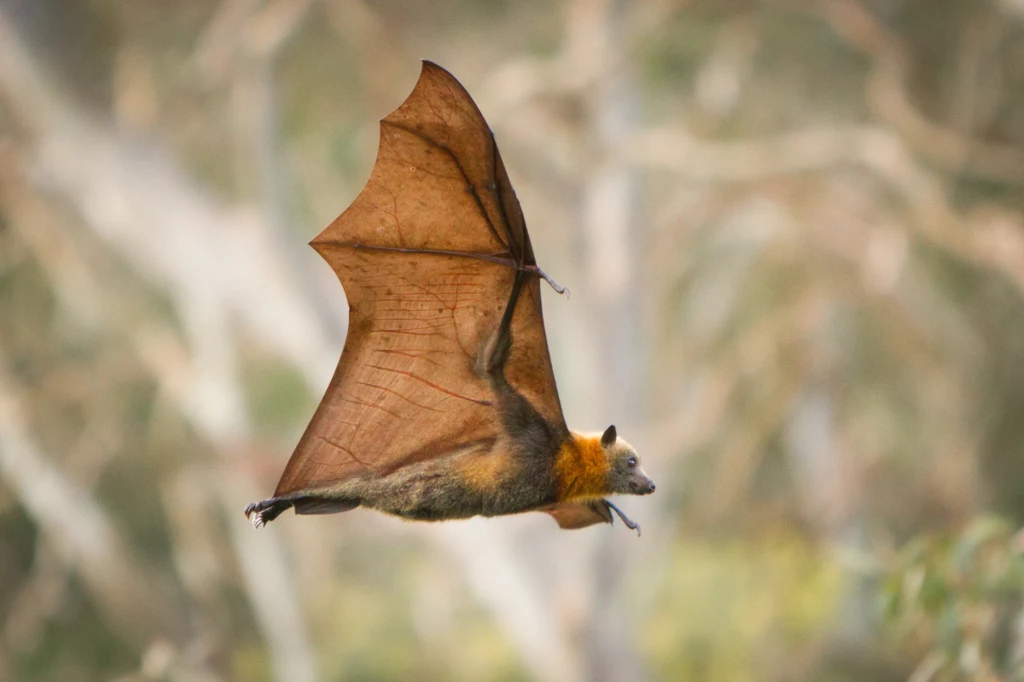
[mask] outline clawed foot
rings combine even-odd
[[[288,503],[283,504],[279,499],[272,498],[251,503],[244,508],[245,517],[251,520],[254,529],[258,529],[273,520],[284,510],[288,508],[292,504]]]
[[[641,535],[641,528],[639,524],[630,519],[615,505],[605,499],[605,504],[618,515],[621,520],[626,527],[637,532],[639,538]]]
[[[252,523],[255,530],[266,524],[262,517],[262,509],[260,508],[261,502],[253,502],[246,506],[244,510],[245,515]]]

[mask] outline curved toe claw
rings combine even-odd
[[[293,507],[295,503],[294,499],[287,496],[281,497],[274,497],[259,501],[253,502],[246,506],[244,512],[247,518],[250,518],[254,528],[259,528],[264,526],[278,517],[281,513],[289,508]]]
[[[268,506],[266,500],[258,502],[253,502],[245,506],[244,513],[247,519],[250,519],[254,529],[258,529],[266,524],[267,521],[264,517],[264,511]]]

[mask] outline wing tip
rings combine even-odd
[[[315,235],[307,244],[319,253],[321,252],[323,246],[330,240],[327,235],[330,225]],[[331,224],[333,224],[333,220]]]
[[[424,73],[433,72],[443,74],[453,79],[455,79],[454,75],[447,69],[430,59],[421,59],[421,77]]]
[[[476,105],[465,86],[446,68],[429,59],[421,59],[421,69],[419,77],[409,94],[397,108],[379,121],[383,123],[390,119],[413,101],[421,90],[429,87],[429,83],[436,80],[447,81],[449,85],[453,85],[461,91],[463,96],[476,108]]]

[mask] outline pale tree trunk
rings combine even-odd
[[[637,126],[637,95],[624,45],[630,3],[624,0],[577,0],[569,7],[565,70],[576,77],[588,116],[581,136],[583,165],[580,208],[585,283],[591,304],[588,308],[587,335],[597,350],[590,358],[594,364],[584,372],[590,379],[591,412],[593,421],[602,425],[617,422],[624,437],[628,430],[622,426],[641,426],[639,411],[644,354],[641,348],[643,322],[639,302],[636,261],[642,234],[638,213],[638,184],[636,171],[623,164],[614,152]],[[636,651],[622,587],[629,582],[620,534],[605,533],[598,541],[592,562],[591,613],[586,622],[586,670],[588,680],[641,680],[646,676]]]

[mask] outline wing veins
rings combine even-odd
[[[443,365],[437,361],[423,355],[412,354],[413,352],[395,349],[376,349],[376,352],[399,355],[416,360],[423,360],[437,367],[443,367]]]
[[[448,250],[385,246],[364,244],[356,242],[346,242],[334,240],[325,240],[319,241],[315,240],[314,244],[320,244],[362,250],[432,255],[469,258],[484,261],[511,268],[518,269],[516,261],[512,257],[507,258],[490,254],[486,254],[464,251],[452,251]]]
[[[437,442],[430,442],[420,449],[412,452],[392,464],[382,475],[387,475],[404,467],[435,455],[439,451]],[[463,442],[444,444],[444,452],[448,453],[440,457],[447,457],[455,453],[467,451],[471,449],[493,448],[499,439],[495,436],[487,436]]]
[[[324,442],[348,455],[351,459],[367,469],[372,469],[375,468],[357,457],[355,455],[351,450],[341,445],[333,440],[322,435],[318,434],[318,438]],[[326,466],[327,463],[320,462],[320,464]]]
[[[392,394],[401,399],[419,408],[437,413],[446,414],[447,412],[443,410],[440,410],[420,404],[408,398],[397,391],[390,388],[367,382],[361,381],[356,381],[356,384],[376,389]]]
[[[480,213],[491,232],[503,247],[511,251],[512,236],[508,224],[507,219],[503,212],[502,217],[505,223],[505,231],[508,237],[508,243],[502,238],[487,212],[476,188],[458,159],[447,146],[436,142],[422,134],[401,124],[382,120],[380,124],[390,126],[403,131],[420,139],[433,147],[444,151],[451,159],[465,180]],[[492,150],[496,151],[497,147],[492,134],[490,134],[492,145]],[[492,171],[491,184],[496,187],[497,180]],[[491,162],[496,165],[496,160]]]
[[[360,401],[343,395],[339,398],[346,402],[379,410],[396,418],[401,419],[405,419],[402,415],[392,412],[381,406],[366,402]]]
[[[490,406],[492,401],[474,399],[460,394],[445,388],[421,377],[410,371],[403,370],[365,363],[364,366],[395,373],[400,374],[421,382],[437,390],[450,396],[471,402],[483,406]]]

